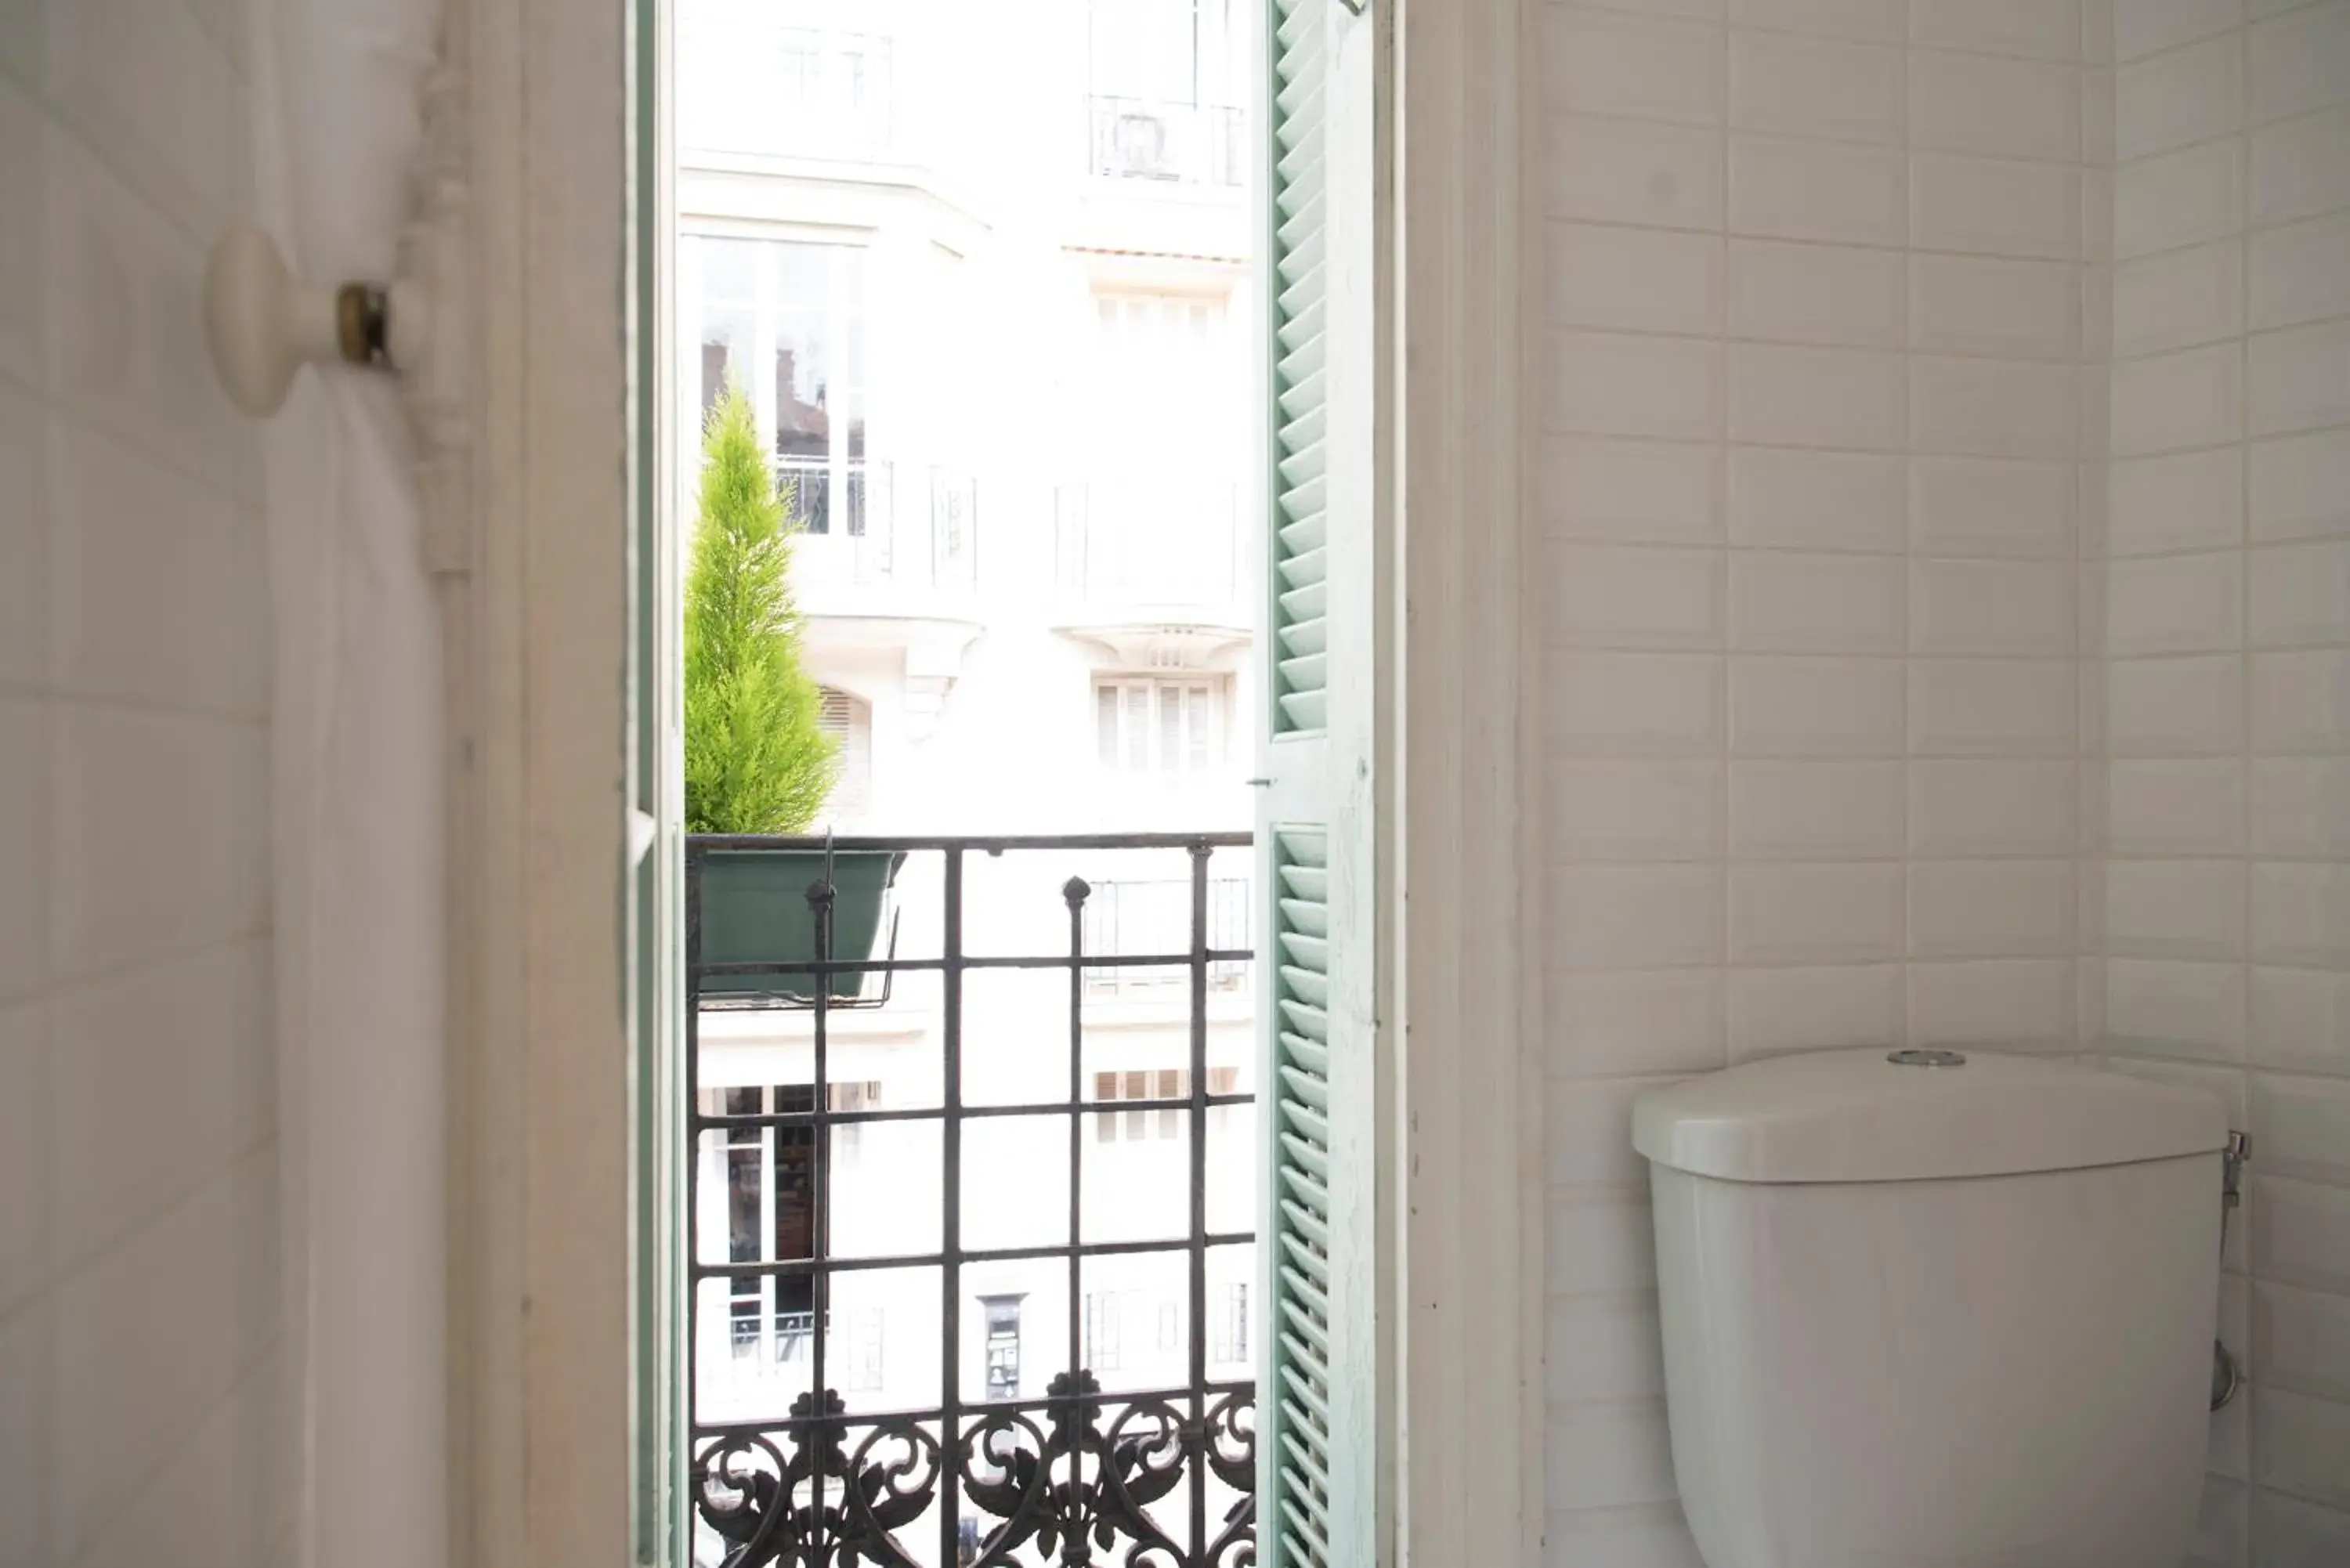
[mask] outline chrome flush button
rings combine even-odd
[[[1894,1065],[1930,1068],[1951,1068],[1964,1066],[1968,1060],[1963,1054],[1949,1050],[1911,1048],[1897,1050],[1888,1054],[1887,1060]]]

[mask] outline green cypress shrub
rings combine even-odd
[[[836,745],[819,728],[821,692],[801,662],[800,621],[790,590],[791,529],[757,436],[751,403],[739,386],[730,385],[705,421],[698,517],[685,590],[683,638],[685,826],[691,833],[789,834],[804,831],[821,808],[834,780]]]

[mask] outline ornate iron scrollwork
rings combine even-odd
[[[1245,1390],[1222,1394],[1195,1428],[1168,1397],[1106,1398],[1090,1372],[1055,1377],[1045,1424],[1017,1409],[982,1407],[956,1445],[955,1479],[962,1500],[996,1522],[958,1568],[1013,1568],[1035,1562],[1074,1568],[1115,1562],[1126,1568],[1253,1568],[1255,1560],[1254,1395]],[[811,1396],[802,1395],[777,1432],[713,1435],[695,1453],[695,1501],[700,1517],[725,1545],[724,1568],[921,1568],[899,1537],[938,1505],[944,1458],[931,1417],[891,1417],[868,1424],[846,1418],[840,1396],[827,1391],[820,1413]],[[1197,1486],[1211,1476],[1240,1495],[1196,1558],[1151,1511],[1188,1478]],[[1118,1410],[1105,1427],[1105,1405]]]

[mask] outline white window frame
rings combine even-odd
[[[1097,763],[1107,774],[1130,782],[1170,788],[1191,788],[1222,781],[1230,770],[1234,700],[1232,677],[1216,670],[1175,673],[1097,675],[1094,681],[1092,720]],[[1177,754],[1170,767],[1166,744],[1166,711],[1171,700],[1177,707]],[[1206,756],[1194,761],[1204,739]]]

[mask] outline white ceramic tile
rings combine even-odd
[[[34,701],[0,697],[0,1003],[31,994],[50,974],[54,786],[52,772],[54,721],[51,709]]]
[[[2246,372],[2249,428],[2254,436],[2270,436],[2350,422],[2350,320],[2256,335],[2250,339]]]
[[[1722,850],[1723,768],[1719,763],[1651,759],[1639,761],[1590,761],[1554,763],[1549,774],[1550,817],[1549,853],[1561,859],[1602,861],[1670,860],[1719,857]]]
[[[1733,32],[1731,54],[1731,125],[1742,130],[1898,145],[1903,136],[1904,55],[1898,47],[1801,36],[1742,31]]]
[[[1555,223],[1550,225],[1547,271],[1550,321],[1555,326],[1692,334],[1719,333],[1721,327],[1722,243],[1718,236],[1583,223]]]
[[[1660,1502],[1674,1497],[1668,1425],[1664,1402],[1659,1398],[1627,1401],[1555,1403],[1548,1407],[1545,1466],[1548,1480],[1544,1500],[1554,1508],[1571,1509],[1632,1502]]]
[[[2264,1072],[2251,1075],[2251,1132],[2266,1173],[2340,1185],[2350,1184],[2350,1081]]]
[[[1731,1061],[1741,1062],[1783,1053],[1894,1044],[1902,1041],[1905,1021],[1903,969],[1898,964],[1738,970],[1730,973],[1729,1018]]]
[[[2262,654],[2253,659],[2251,683],[2252,740],[2257,750],[2267,753],[2350,752],[2350,654],[2335,650]]]
[[[2121,159],[2134,160],[2235,132],[2243,125],[2243,54],[2241,36],[2230,32],[2193,47],[2122,67],[2116,75],[2116,151]]]
[[[2243,241],[2233,238],[2122,263],[2114,273],[2114,353],[2127,359],[2230,337],[2243,328]]]
[[[2280,1389],[2263,1388],[2253,1406],[2257,1482],[2340,1509],[2350,1510],[2350,1403],[2314,1398]]]
[[[10,221],[0,228],[0,376],[34,387],[42,379],[46,337],[46,201],[44,191],[48,132],[39,113],[11,82],[0,78],[0,209],[10,213]]]
[[[1908,79],[1908,139],[1912,146],[2003,157],[2076,161],[2079,154],[2080,73],[2074,66],[1927,49],[1910,52]]]
[[[1734,650],[1803,653],[1896,653],[1902,646],[1903,589],[1901,563],[1892,557],[1797,553],[1732,551],[1730,564],[1731,646]]]
[[[2237,753],[2245,733],[2243,660],[2232,656],[2129,660],[2111,667],[2107,672],[2106,703],[2107,747],[2116,755],[2196,756]]]
[[[1833,36],[1898,42],[1903,34],[1903,0],[1731,0],[1730,16],[1733,23]]]
[[[2260,967],[2252,970],[2250,1059],[2261,1066],[2350,1075],[2350,976],[2304,969]]]
[[[1909,645],[1913,651],[1936,654],[2065,655],[2074,651],[2076,592],[2075,568],[2068,563],[1992,560],[1923,560],[1910,563],[1908,593]]]
[[[2081,45],[2083,59],[2089,64],[2109,67],[2114,64],[2116,54],[2113,12],[2117,0],[2081,0]]]
[[[1560,959],[1569,967],[1581,970],[1659,968],[1719,963],[1722,951],[1720,869],[1699,866],[1613,867],[1582,867],[1562,881],[1565,911],[1555,921]],[[1646,1063],[1652,1069],[1687,1065],[1680,1061]]]
[[[1728,307],[1731,332],[1737,337],[1797,343],[1860,347],[1898,348],[1903,344],[1904,286],[1901,256],[1891,252],[1861,247],[1740,239],[1731,243]]]
[[[39,404],[33,399],[0,382],[0,492],[10,503],[0,510],[0,685],[35,686],[49,675],[49,517],[46,429]]]
[[[2241,0],[2114,0],[2114,25],[2116,57],[2126,62],[2218,33],[2237,25],[2241,16]]]
[[[2240,438],[2245,400],[2242,352],[2237,344],[2229,342],[2117,364],[2111,369],[2112,450],[2116,457],[2126,458],[2212,445]]]
[[[1551,430],[1562,432],[1706,440],[1720,433],[1722,371],[1720,346],[1711,341],[1582,331],[1560,331],[1552,336],[1548,421]]]
[[[1605,438],[1550,437],[1543,442],[1538,489],[1545,530],[1554,537],[1659,544],[1699,544],[1720,538],[1721,531],[1717,498],[1722,462],[1717,449],[1701,445]]]
[[[2109,172],[2116,161],[2116,145],[2117,82],[2116,72],[2106,66],[2085,67],[2082,72],[2081,161],[2102,171]]]
[[[2237,1061],[2243,1057],[2244,971],[2241,964],[2115,958],[2107,961],[2107,1034],[2118,1047],[2209,1060]]]
[[[56,1050],[49,1115],[56,1137],[54,1227],[62,1263],[88,1257],[165,1208],[182,1194],[189,1173],[218,1168],[260,1120],[259,1099],[272,1090],[253,1070],[255,1039],[271,1027],[265,972],[246,950],[224,948],[68,994],[55,1006]]]
[[[2074,864],[2071,860],[1976,859],[1909,862],[1908,880],[1908,953],[1916,958],[2033,957],[2071,953],[2074,944]]]
[[[63,973],[88,974],[259,929],[266,911],[267,736],[260,727],[127,711],[89,709],[63,711],[57,724],[56,951]]]
[[[2108,504],[2108,535],[2110,555],[2120,557],[2183,550],[2220,548],[2240,543],[2243,535],[2243,448],[2230,444],[2150,458],[2116,460],[2112,466]]]
[[[2262,120],[2281,119],[2350,100],[2350,8],[2337,3],[2318,5],[2254,26],[2250,32],[2250,89],[2253,117]]]
[[[1657,1287],[1657,1229],[1648,1214],[1648,1186],[1613,1192],[1551,1192],[1544,1207],[1544,1220],[1549,1223],[1549,1255],[1544,1258],[1551,1295],[1551,1345],[1583,1357],[1605,1348],[1595,1340],[1655,1309],[1656,1295],[1627,1295],[1623,1293],[1652,1293]],[[1581,1387],[1596,1387],[1604,1373],[1584,1373]]]
[[[172,0],[49,0],[46,94],[57,109],[182,228],[198,235],[248,213],[252,201],[248,94],[228,57],[185,6]]]
[[[2063,462],[1953,457],[1918,457],[1909,462],[1911,547],[1919,553],[1951,556],[2004,556],[2070,560],[2075,554],[2076,483],[2074,465]]]
[[[2251,1204],[2251,1264],[2255,1276],[2262,1280],[2350,1295],[2350,1187],[2315,1184],[2277,1176],[2255,1174]]]
[[[2350,313],[2350,211],[2282,227],[2257,232],[2251,238],[2250,298],[2251,325],[2256,328],[2275,328]]]
[[[2251,887],[2252,955],[2262,962],[2350,969],[2350,869],[2335,865],[2262,861],[2254,867]]]
[[[2017,760],[1916,761],[1908,765],[1908,849],[1912,856],[2063,855],[2072,850],[2075,785],[2074,764],[2068,761]]]
[[[2074,748],[2074,684],[2070,661],[1992,659],[1913,659],[1909,665],[1908,720],[1911,752],[1919,755],[2070,755]]]
[[[2207,1474],[2194,1530],[2184,1551],[2179,1568],[2250,1568],[2249,1545],[2250,1493],[2243,1481],[2231,1478]]]
[[[1546,120],[1547,213],[1549,216],[1711,230],[1722,222],[1725,183],[1722,137],[1717,132],[1698,129],[1553,114]]]
[[[2022,358],[2069,359],[2078,352],[2081,295],[2078,268],[2069,264],[1984,257],[1922,254],[1909,258],[1910,347],[1934,352]]]
[[[1899,755],[1903,746],[1903,666],[1898,659],[1748,657],[1735,660],[1731,673],[1730,736],[1732,753],[1739,756],[1829,757]]]
[[[2258,1376],[2262,1385],[2337,1400],[2350,1400],[2350,1298],[2258,1282],[2251,1289],[2251,1333],[2260,1355]]]
[[[2262,1568],[2324,1568],[2350,1560],[2350,1510],[2330,1509],[2272,1490],[2262,1490],[2252,1499],[2251,1535]]]
[[[1677,1502],[1662,1501],[1622,1506],[1568,1510],[1555,1507],[1545,1516],[1546,1568],[1705,1568]],[[1561,1454],[1556,1438],[1549,1451]],[[1547,1492],[1545,1500],[1555,1500],[1557,1491]]]
[[[1914,962],[1908,966],[1908,1037],[1910,1044],[1973,1046],[2027,1051],[2058,1051],[2071,1048],[2073,1034],[2073,963],[2068,960],[2025,959]]]
[[[2350,642],[2350,543],[2331,542],[2258,549],[2251,553],[2250,610],[2251,642],[2256,647],[2285,647]]]
[[[166,1223],[155,1225],[60,1285],[55,1312],[53,1459],[56,1468],[57,1537],[64,1554],[77,1552],[120,1505],[119,1480],[126,1467],[143,1476],[168,1454],[170,1442],[228,1392],[266,1322],[261,1293],[275,1295],[278,1282],[253,1280],[240,1241],[240,1186],[234,1175],[223,1173],[189,1196]]]
[[[1731,450],[1729,461],[1729,520],[1731,539],[1742,545],[1898,553],[1904,547],[1904,466],[1898,456],[1742,447]]]
[[[1901,764],[1888,762],[1796,762],[1752,761],[1731,765],[1729,825],[1731,852],[1749,859],[1842,859],[1898,857],[1903,851],[1903,798]]]
[[[2078,225],[2080,259],[2092,265],[2111,265],[2117,257],[2116,175],[2112,167],[2101,163],[2080,170]]]
[[[2350,143],[2350,107],[2340,107],[2262,128],[2253,132],[2251,160],[2251,214],[2256,225],[2280,224],[2350,205],[2350,159],[2344,155]]]
[[[1548,106],[1565,111],[1710,125],[1720,124],[1723,102],[1723,36],[1719,26],[1648,17],[1552,8],[1544,19],[1545,43],[1544,86]]]
[[[1884,244],[1900,244],[1906,219],[1903,159],[1897,151],[1848,143],[1768,137],[1742,133],[1731,136],[1730,152],[1730,225],[1734,234],[1789,239]]]
[[[1910,159],[1910,244],[1918,248],[2024,257],[2075,260],[2084,254],[2082,222],[2084,205],[2079,171],[2068,165],[1921,152]]]
[[[220,490],[232,490],[255,468],[256,426],[234,413],[220,388],[203,341],[200,297],[203,257],[195,245],[64,137],[53,140],[56,160],[48,191],[50,359],[55,394],[89,422],[174,464]]]
[[[2117,1073],[2203,1093],[2219,1102],[2230,1128],[2249,1130],[2251,1124],[2249,1082],[2251,1075],[2237,1066],[2121,1054],[2107,1058],[2106,1064]],[[2228,1272],[2241,1273],[2245,1266],[2237,1242],[2244,1227],[2241,1211],[2226,1242],[2221,1266]],[[2241,1354],[2249,1358],[2251,1348],[2239,1334],[2236,1343]],[[2222,1314],[2224,1320],[2230,1305],[2223,1293]],[[2222,1293],[2229,1291],[2229,1282],[2222,1281]]]
[[[2251,764],[2251,820],[2252,852],[2265,857],[2350,859],[2350,761],[2293,758],[2261,758]]]
[[[0,1008],[0,1324],[33,1290],[50,1278],[48,1080],[52,1057],[50,1020],[47,1008],[36,1002]]]
[[[1914,356],[1909,360],[1909,424],[1912,441],[1918,450],[1939,453],[2002,457],[2072,457],[2075,440],[2075,379],[2071,365]]]
[[[2121,957],[2210,961],[2243,957],[2245,892],[2244,863],[2238,860],[2137,860],[2116,858],[2106,865],[2105,951]]]
[[[1730,435],[1737,441],[1898,452],[1903,445],[1902,357],[1890,353],[1741,343],[1731,345],[1729,377]]]
[[[2106,826],[2106,848],[2116,856],[2219,856],[2241,854],[2244,846],[2245,788],[2242,762],[2235,759],[2111,759],[2107,764],[2109,789]]]
[[[2232,551],[2113,562],[2107,572],[2107,650],[2122,656],[2226,651],[2240,646],[2242,637],[2242,556]]]
[[[2126,260],[2169,249],[2223,239],[2240,231],[2242,219],[2244,151],[2232,140],[2222,140],[2132,162],[2117,171],[2115,194],[2115,247],[2117,257]]]
[[[1546,1181],[1552,1188],[1569,1187],[1621,1189],[1644,1187],[1648,1179],[1647,1163],[1631,1144],[1631,1120],[1634,1097],[1645,1089],[1678,1081],[1670,1075],[1607,1079],[1553,1075],[1547,1083]]]
[[[1694,967],[1645,972],[1553,974],[1548,1023],[1552,1044],[1547,1058],[1553,1073],[1564,1075],[1614,1076],[1630,1074],[1677,1074],[1719,1069],[1725,1062],[1721,972]],[[1566,886],[1612,892],[1630,872],[1609,877],[1589,870],[1578,872]],[[1716,874],[1707,903],[1716,912],[1700,918],[1711,923],[1714,947],[1720,944],[1720,877]],[[1687,872],[1638,872],[1645,879],[1688,877]]]
[[[1904,873],[1898,863],[1821,863],[1733,866],[1730,884],[1730,953],[1738,963],[1864,962],[1898,958],[1902,944]]]
[[[65,691],[94,696],[260,716],[268,701],[266,567],[261,517],[91,431],[60,428],[53,451],[56,679]]]
[[[137,1563],[167,1560],[196,1568],[224,1568],[265,1563],[263,1537],[279,1516],[279,1509],[261,1500],[275,1498],[282,1470],[273,1469],[272,1436],[281,1393],[265,1370],[247,1377],[180,1447],[169,1460],[106,1520],[81,1562],[88,1568],[129,1568]]]
[[[1658,1323],[1655,1292],[1630,1295],[1555,1295],[1544,1303],[1544,1318],[1549,1330],[1549,1367],[1544,1379],[1555,1402],[1585,1401],[1588,1398],[1664,1398],[1664,1337]]]
[[[1547,721],[1553,750],[1567,755],[1690,755],[1711,753],[1721,747],[1723,732],[1725,670],[1720,656],[1606,652],[1571,649],[1553,653],[1549,660]]]
[[[2259,538],[2287,538],[2350,534],[2350,431],[2331,431],[2254,443],[2251,448],[2251,534]]]
[[[51,1548],[49,1518],[54,1492],[50,1429],[53,1401],[49,1313],[45,1303],[36,1302],[24,1310],[0,1319],[0,1516],[9,1520],[9,1530],[0,1533],[0,1568],[49,1568],[61,1559]]]
[[[1555,547],[1554,591],[1551,597],[1551,628],[1555,636],[1585,646],[1672,649],[1720,647],[1723,634],[1722,575],[1720,553],[1714,551],[1569,544]]]
[[[2076,0],[1910,0],[1910,37],[1915,43],[2056,61],[2071,61],[2079,58],[2083,23],[2081,7]]]

